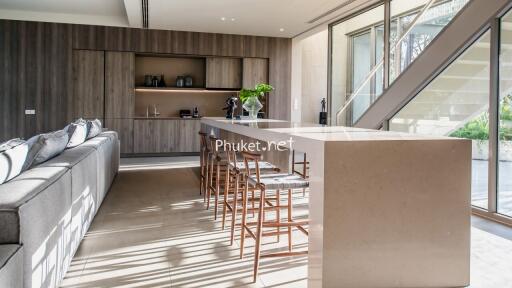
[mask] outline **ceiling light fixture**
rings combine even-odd
[[[284,28],[280,28],[279,30],[280,32],[284,32],[286,30]]]
[[[223,21],[225,21],[227,19],[224,17],[219,18]]]
[[[231,21],[235,21],[236,19],[235,18],[231,18]]]

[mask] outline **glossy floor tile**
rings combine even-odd
[[[174,158],[135,158],[121,159],[121,170],[73,259],[72,265],[60,287],[256,287],[307,287],[307,257],[265,258],[261,261],[260,274],[256,283],[252,283],[254,240],[247,240],[245,259],[239,259],[239,232],[233,246],[229,245],[229,230],[222,231],[220,218],[215,222],[212,211],[205,210],[202,197],[198,192],[198,169],[197,157],[178,157]],[[507,227],[474,217],[472,231],[471,288],[512,287],[512,229]],[[278,243],[275,237],[265,238],[262,252],[287,250],[286,237],[284,234]],[[307,197],[302,197],[302,190],[294,193],[294,214],[298,217],[307,217]],[[307,245],[307,239],[300,231],[294,231],[294,249],[304,249]],[[274,216],[269,213],[268,220]]]

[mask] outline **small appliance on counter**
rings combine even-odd
[[[152,85],[152,80],[153,76],[151,75],[145,75],[144,78],[144,86],[149,87],[153,86]]]
[[[193,118],[200,118],[199,112],[197,107],[195,107],[193,111]]]
[[[193,116],[190,110],[186,109],[183,109],[179,111],[180,118],[193,118]]]
[[[185,79],[185,87],[189,87],[187,88],[193,87],[193,80],[192,76],[187,75],[184,79]]]
[[[176,81],[176,87],[181,88],[185,86],[185,78],[182,76],[177,76]]]

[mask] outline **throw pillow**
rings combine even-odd
[[[15,177],[19,175],[23,170],[26,158],[29,151],[29,147],[25,142],[12,148],[0,152],[0,184],[10,180]]]
[[[63,151],[64,151],[68,143],[69,137],[67,132],[63,130],[53,132],[49,133],[40,135],[38,142],[41,146],[31,165],[31,167],[44,162],[58,155]]]
[[[94,137],[95,137],[102,132],[102,124],[100,120],[98,119],[94,119],[96,120],[88,121],[87,120],[88,128],[88,134],[86,139],[90,139]]]
[[[13,148],[24,143],[25,143],[25,141],[19,138],[15,138],[7,141],[0,144],[0,152],[2,152]]]
[[[87,122],[79,121],[72,123],[65,127],[64,130],[67,131],[69,137],[69,141],[66,148],[70,148],[75,147],[81,144],[86,140],[87,134]]]

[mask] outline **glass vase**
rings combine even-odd
[[[263,106],[259,100],[258,97],[251,97],[244,103],[242,107],[249,113],[249,119],[253,119],[251,120],[257,119],[258,112],[263,108]]]

